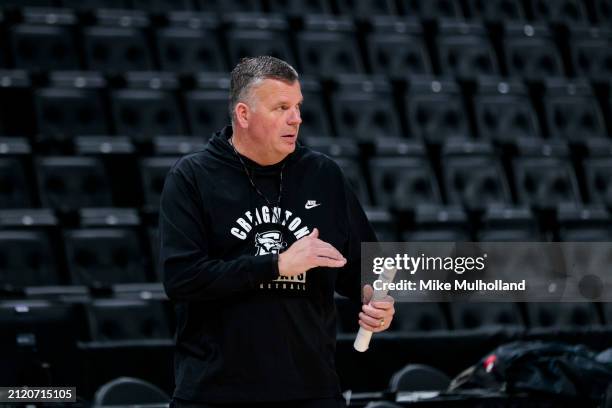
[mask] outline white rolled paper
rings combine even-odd
[[[354,345],[354,349],[360,352],[364,352],[368,349],[371,338],[373,333],[370,331],[360,327],[355,340]],[[387,288],[386,284],[392,282],[395,276],[397,269],[395,268],[385,268],[381,274],[380,273],[379,280],[384,284],[380,286]],[[388,292],[388,289],[384,289],[380,290],[374,290],[370,303],[373,301],[379,301],[384,300]]]

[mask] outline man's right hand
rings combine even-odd
[[[339,251],[330,244],[318,238],[319,232],[316,227],[309,235],[295,242],[284,252],[278,255],[278,265],[280,276],[295,276],[301,274],[314,267],[343,267],[347,261]]]

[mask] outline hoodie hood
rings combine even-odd
[[[215,132],[211,138],[208,147],[212,155],[218,159],[231,165],[234,167],[242,169],[242,165],[229,140],[233,133],[233,129],[230,124],[219,131]],[[278,163],[271,165],[264,166],[257,163],[242,154],[240,156],[245,164],[253,173],[266,174],[271,174],[278,173],[284,164],[288,167],[298,159],[305,152],[300,142],[298,140],[295,150],[284,159]]]

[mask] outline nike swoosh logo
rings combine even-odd
[[[317,204],[306,204],[305,207],[307,209],[311,209],[321,205],[320,203],[315,203]]]

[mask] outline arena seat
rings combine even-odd
[[[409,364],[391,376],[389,386],[389,390],[393,392],[402,391],[419,391],[446,390],[450,384],[450,378],[441,371],[429,366],[417,364]]]
[[[505,81],[501,79],[490,78],[486,79],[481,78],[478,84],[477,92],[474,98],[474,106],[478,133],[481,138],[501,143],[511,143],[521,138],[538,137],[540,133],[537,114],[531,102],[526,88],[520,81],[514,80]]]
[[[105,15],[109,25],[88,27],[84,29],[83,38],[86,59],[88,68],[115,73],[121,73],[127,71],[149,70],[153,68],[152,56],[142,29],[149,21],[139,15],[134,20],[133,26],[129,27],[114,25],[119,23],[115,19],[123,19],[122,13],[116,15]]]
[[[364,140],[370,140],[380,137],[396,137],[402,134],[398,117],[394,105],[391,85],[382,78],[366,78],[343,76],[338,78],[338,90],[332,94],[331,99],[334,119],[338,135],[342,137],[347,137]]]
[[[571,57],[574,69],[580,77],[602,82],[607,81],[612,75],[612,32],[608,29],[595,28],[587,25],[571,26]]]
[[[354,37],[355,33],[354,23],[345,18],[334,18],[327,16],[307,16],[304,30],[297,33],[298,56],[302,72],[307,75],[322,75],[356,73],[364,73],[361,55]]]
[[[404,97],[406,108],[405,113],[408,123],[410,136],[425,140],[431,143],[439,143],[451,136],[459,136],[470,137],[469,123],[459,86],[454,81],[441,81],[431,78],[413,77],[409,83],[409,88]]]
[[[498,156],[490,144],[479,142],[474,142],[457,139],[449,139],[443,147],[442,157],[445,193],[449,203],[453,204],[462,205],[471,210],[482,210],[491,205],[507,205],[512,203],[508,182]]]
[[[113,119],[118,133],[129,136],[136,142],[150,141],[156,135],[184,134],[184,127],[177,100],[171,91],[167,91],[144,89],[124,89],[113,92],[111,98]]]
[[[137,233],[132,228],[116,227],[79,228],[65,231],[64,237],[68,267],[73,283],[79,285],[83,285],[97,290],[111,288],[113,284],[149,282],[149,278],[145,271],[146,262],[142,246]]]
[[[569,140],[581,140],[592,137],[606,137],[605,124],[602,113],[587,81],[577,81],[567,82],[563,80],[548,80],[546,84],[546,95],[544,99],[547,123],[551,137]]]
[[[92,406],[97,408],[102,407],[135,405],[160,404],[167,404],[171,397],[165,392],[155,385],[141,379],[126,377],[120,377],[104,384],[96,391]]]
[[[71,88],[54,88],[42,88],[35,91],[34,98],[39,135],[39,139],[48,139],[64,141],[72,139],[77,135],[101,135],[108,134],[108,129],[103,102],[98,90],[94,88],[79,89],[75,87]]]
[[[97,299],[86,305],[90,335],[93,341],[105,342],[125,340],[164,339],[170,338],[171,334],[167,323],[168,319],[165,314],[164,308],[160,301],[131,299],[114,299]]]
[[[42,204],[46,207],[68,210],[84,207],[103,206],[112,206],[111,182],[101,159],[92,157],[57,156],[51,157],[39,157],[36,161],[36,166],[39,189]]]
[[[555,208],[562,203],[577,204],[582,202],[574,169],[571,163],[567,160],[568,154],[567,146],[562,143],[552,144],[543,144],[531,139],[528,144],[522,145],[522,154],[513,160],[514,181],[518,197],[520,203],[541,208]]]
[[[288,32],[289,28],[287,21],[280,15],[250,14],[242,13],[240,14],[233,14],[226,24],[225,37],[228,42],[228,53],[230,57],[230,65],[234,66],[239,62],[241,58],[257,55],[270,55],[284,60],[288,62],[292,65],[296,65],[294,56],[288,40],[289,38]]]
[[[226,71],[226,65],[220,48],[218,44],[216,31],[218,27],[217,20],[212,16],[204,14],[184,13],[172,13],[170,17],[170,25],[155,31],[157,47],[161,68],[167,71],[183,73],[208,72],[222,72]]]
[[[439,188],[434,174],[425,158],[416,155],[412,157],[378,157],[371,159],[369,165],[373,189],[374,204],[397,209],[408,209],[423,203],[441,203]]]
[[[479,24],[450,21],[445,21],[439,26],[438,48],[440,56],[440,65],[443,74],[465,79],[472,79],[482,76],[498,75],[500,73],[495,52],[489,40],[484,26]]]
[[[371,19],[372,27],[372,32],[367,35],[367,47],[369,59],[369,63],[374,74],[385,75],[395,78],[402,78],[408,75],[425,75],[433,73],[429,56],[426,49],[422,25],[415,19],[400,19],[396,17],[382,16],[376,16]]]
[[[10,30],[10,36],[12,47],[12,51],[15,57],[16,67],[21,68],[31,68],[35,66],[39,69],[43,70],[58,69],[79,69],[79,59],[77,50],[70,27],[69,25],[55,24],[23,24],[14,26]],[[65,15],[66,19],[74,21],[74,16]]]
[[[515,24],[506,24],[504,41],[505,58],[508,69],[510,75],[525,79],[532,81],[540,81],[546,78],[564,75],[562,61],[556,46],[547,27],[543,25]]]

